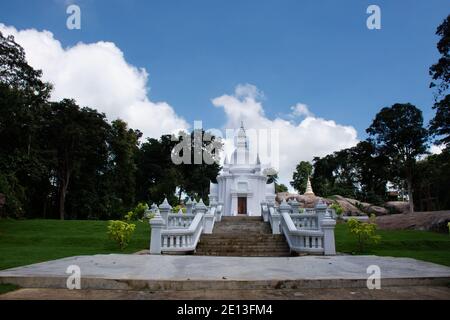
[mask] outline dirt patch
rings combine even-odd
[[[409,287],[388,287],[377,290],[370,290],[362,288],[313,289],[279,290],[206,290],[184,291],[156,291],[158,292],[144,291],[106,290],[78,290],[56,289],[23,289],[0,296],[0,300],[162,300],[181,300],[185,299],[194,300],[282,300],[363,300],[374,300],[383,299],[394,300],[398,299],[419,300],[446,300],[450,299],[450,288],[438,286],[411,286]]]

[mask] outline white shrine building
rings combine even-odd
[[[275,198],[275,183],[267,184],[267,177],[262,173],[259,155],[256,156],[256,160],[252,164],[249,148],[248,141],[244,127],[242,124],[235,139],[235,149],[230,158],[230,162],[225,156],[223,167],[217,179],[217,183],[210,183],[210,192],[209,197],[211,202],[223,203],[223,216],[230,216],[242,215],[255,216],[261,216],[261,203],[265,201],[270,202],[274,202]]]

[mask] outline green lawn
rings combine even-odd
[[[426,231],[406,230],[378,230],[377,232],[382,238],[378,244],[369,246],[364,254],[372,254],[381,256],[408,257],[450,266],[450,236],[447,234],[440,234]],[[353,253],[357,248],[356,238],[350,234],[346,224],[338,224],[335,231],[336,245],[337,252]]]
[[[115,243],[108,239],[106,232],[108,221],[70,221],[48,220],[0,220],[0,269],[4,269],[34,263],[70,256],[78,255],[108,253],[129,253],[148,248],[150,233],[149,224],[137,222],[137,227],[130,244],[124,251],[119,250]],[[381,231],[377,231],[382,237],[382,241],[374,246],[369,246],[366,254],[372,254],[384,256],[409,257],[433,262],[450,266],[450,236],[431,232],[406,230],[402,231]],[[336,241],[337,251],[351,253],[357,248],[356,241],[349,233],[345,224],[338,224],[336,228]]]
[[[15,285],[11,284],[0,284],[0,295],[9,292],[14,291],[18,289],[19,289],[19,287]]]
[[[77,255],[109,253],[129,253],[138,251],[149,247],[150,229],[148,223],[136,222],[136,230],[128,247],[122,251],[106,236],[108,221],[82,221],[38,220],[16,220],[4,219],[0,221],[0,270],[8,268]]]

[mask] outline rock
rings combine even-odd
[[[294,194],[286,192],[281,192],[283,193],[278,193],[275,200],[279,203],[281,203],[284,199],[287,201],[295,199],[300,203],[300,207],[303,208],[314,208],[318,201],[320,200],[324,200],[327,204],[331,204],[333,202],[328,199],[321,198],[314,195],[304,195]]]
[[[409,213],[409,206],[408,202],[400,201],[389,201],[384,204],[384,205],[388,210],[391,213]]]
[[[450,220],[450,211],[435,211],[433,212],[420,212],[401,214],[394,214],[378,217],[377,216],[376,223],[380,229],[386,229],[390,230],[395,229],[406,229],[423,230],[447,233],[448,235],[449,231],[447,225]]]
[[[389,214],[389,210],[383,207],[372,205],[369,206],[363,210],[370,215],[373,214],[377,216],[381,216]]]

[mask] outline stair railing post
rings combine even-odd
[[[150,254],[157,255],[161,254],[162,248],[162,229],[163,229],[165,225],[165,221],[164,220],[161,216],[158,210],[156,210],[155,215],[152,219],[150,219],[149,223],[151,227],[150,247]]]
[[[160,214],[165,223],[166,227],[168,224],[168,216],[172,208],[168,202],[166,197],[163,202],[159,207]]]

